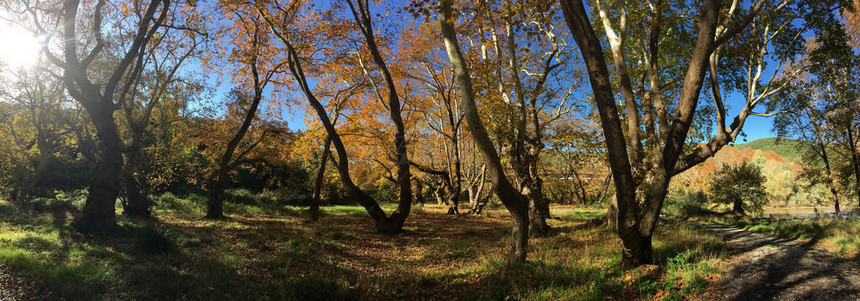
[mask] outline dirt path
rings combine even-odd
[[[696,224],[723,237],[738,253],[726,262],[724,268],[726,272],[724,276],[715,287],[701,298],[705,300],[860,300],[860,273],[857,265],[849,259],[840,257],[819,247],[814,246],[814,242],[793,240],[772,235],[748,231],[735,227],[702,223]]]

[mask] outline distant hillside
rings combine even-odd
[[[737,144],[733,147],[740,149],[749,148],[766,151],[772,151],[791,161],[797,161],[802,155],[802,151],[797,148],[798,144],[805,143],[800,141],[789,139],[779,139],[779,141],[775,138],[764,138],[741,144]]]

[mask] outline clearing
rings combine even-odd
[[[620,243],[616,234],[600,222],[604,209],[554,206],[552,224],[558,235],[530,240],[529,263],[515,270],[506,269],[503,258],[510,234],[510,222],[506,211],[489,208],[483,216],[446,216],[442,205],[414,209],[401,236],[377,235],[365,211],[359,206],[324,206],[321,222],[308,222],[305,209],[291,208],[265,215],[245,207],[251,214],[233,212],[230,219],[222,221],[201,220],[203,203],[190,199],[156,198],[156,208],[184,208],[188,211],[157,209],[158,221],[123,220],[117,232],[106,237],[80,234],[68,225],[78,210],[61,202],[27,211],[0,204],[0,244],[0,264],[12,275],[0,277],[0,285],[24,290],[3,292],[2,299],[135,300],[452,300],[495,300],[508,298],[519,300],[687,299],[704,292],[710,281],[720,278],[714,266],[726,255],[723,241],[715,234],[682,222],[668,222],[660,227],[654,241],[657,265],[620,269]],[[167,206],[165,199],[177,204]]]

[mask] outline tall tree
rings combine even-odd
[[[687,6],[683,3],[659,1],[633,7],[622,1],[615,1],[615,12],[600,1],[595,2],[596,15],[609,41],[610,53],[619,80],[617,86],[611,81],[602,45],[595,32],[582,1],[561,0],[562,10],[569,28],[584,58],[600,119],[616,189],[618,233],[622,241],[623,265],[647,264],[653,261],[651,240],[672,177],[704,161],[740,135],[747,117],[758,114],[752,110],[786,87],[786,83],[774,79],[797,50],[801,35],[793,23],[800,18],[798,6],[790,6],[788,1],[773,2],[765,0],[742,3],[733,0],[726,8],[720,0],[705,1],[698,5],[699,17],[692,18],[672,9]],[[727,112],[720,89],[728,85],[720,81],[738,74],[746,75],[743,89],[745,103],[730,125],[726,124]],[[716,119],[716,134],[697,146],[689,133],[699,115]],[[713,116],[697,111],[707,73],[715,109]],[[731,59],[720,57],[720,50],[729,45],[744,45],[745,55],[734,53]],[[778,63],[773,76],[761,83],[764,68],[772,59]],[[615,90],[620,90],[624,106],[619,109],[615,101]],[[643,34],[628,44],[631,32]],[[641,60],[633,60],[630,53],[642,53]],[[767,53],[771,45],[779,45],[778,51]],[[637,94],[634,84],[634,78],[639,78]],[[674,70],[674,65],[684,66],[685,70]],[[663,43],[668,39],[676,42],[670,46]],[[640,77],[632,76],[634,70],[639,72]],[[697,28],[694,34],[685,28]],[[721,76],[720,66],[727,68]],[[631,67],[631,62],[644,62]],[[743,39],[736,39],[743,32]],[[673,65],[665,65],[676,60]]]
[[[55,78],[51,78],[49,73],[50,69],[45,69],[15,74],[10,85],[14,89],[4,89],[0,94],[6,98],[13,100],[16,105],[20,106],[21,110],[29,124],[34,130],[33,140],[38,154],[38,159],[31,176],[26,179],[23,189],[25,194],[33,194],[44,188],[56,188],[49,185],[54,181],[51,175],[59,166],[54,154],[57,148],[68,132],[64,133],[64,127],[61,123],[52,121],[61,118],[63,105],[68,105],[68,100],[63,93],[65,88],[62,81]]]
[[[295,38],[286,34],[297,20],[296,14],[303,8],[300,2],[283,5],[276,1],[267,6],[254,6],[267,23],[270,30],[283,44],[291,74],[321,122],[338,154],[336,164],[341,180],[350,197],[363,206],[374,221],[377,229],[381,233],[394,234],[400,232],[411,209],[412,199],[412,185],[405,139],[405,128],[401,114],[401,105],[394,81],[377,46],[367,1],[359,0],[357,1],[346,1],[375,64],[382,76],[387,92],[387,109],[395,130],[394,144],[396,163],[398,167],[396,182],[399,188],[399,200],[397,209],[389,216],[384,212],[376,201],[354,183],[350,174],[350,160],[343,142],[325,108],[314,93],[308,82],[300,55],[293,42]]]
[[[509,181],[501,164],[499,155],[495,148],[479,115],[475,99],[475,94],[469,69],[466,63],[455,32],[455,20],[453,16],[451,0],[439,0],[438,5],[439,13],[438,20],[446,50],[457,80],[460,85],[461,106],[473,137],[485,162],[495,194],[512,215],[512,229],[511,246],[507,258],[509,264],[525,263],[529,233],[529,202]]]
[[[202,56],[200,52],[201,45],[206,41],[205,31],[195,15],[188,13],[184,16],[178,10],[182,5],[175,5],[165,28],[139,55],[144,57],[136,62],[134,71],[142,74],[136,77],[132,85],[125,86],[121,93],[122,97],[126,99],[121,108],[128,138],[124,148],[125,162],[122,179],[125,194],[124,215],[146,218],[151,217],[149,200],[147,196],[150,190],[147,179],[152,175],[147,172],[148,166],[146,149],[154,142],[149,138],[153,124],[151,120],[154,111],[162,102],[180,97],[185,97],[189,93],[200,92],[202,85],[193,73],[183,73],[182,69],[189,61]],[[194,13],[192,9],[187,11]],[[188,90],[187,94],[182,92]]]
[[[813,42],[809,44],[802,61],[810,67],[792,82],[791,89],[782,92],[779,103],[773,105],[786,113],[777,117],[775,123],[778,135],[798,139],[809,143],[812,147],[811,166],[823,164],[824,181],[830,189],[836,211],[839,212],[839,196],[835,182],[841,178],[845,183],[844,187],[854,186],[854,192],[860,203],[860,157],[857,144],[860,134],[857,128],[860,123],[860,107],[857,103],[860,69],[856,66],[860,59],[851,47],[847,29],[837,18],[835,12],[816,15],[811,23],[817,33]]]
[[[114,112],[126,100],[118,93],[131,84],[139,74],[134,69],[135,62],[143,59],[140,54],[162,27],[170,9],[171,0],[151,0],[140,4],[133,17],[135,22],[116,22],[120,26],[128,26],[132,23],[130,43],[119,43],[123,49],[119,53],[117,61],[107,61],[109,72],[93,72],[98,64],[92,64],[99,60],[110,60],[104,56],[107,45],[104,35],[105,9],[110,7],[105,0],[98,1],[93,7],[88,7],[92,12],[91,16],[79,15],[81,2],[77,0],[65,0],[61,9],[62,57],[57,57],[46,47],[45,51],[49,59],[63,69],[63,77],[68,93],[85,108],[97,130],[100,154],[98,165],[94,169],[88,195],[78,227],[85,230],[102,231],[112,229],[115,225],[115,204],[121,186],[120,182],[123,162],[122,153],[122,143],[118,131]],[[42,33],[49,31],[36,16],[35,23]],[[82,24],[89,27],[81,30],[77,27]],[[86,33],[93,36],[85,38]],[[88,17],[92,20],[82,19]]]
[[[243,149],[239,149],[254,120],[258,118],[257,113],[260,104],[263,100],[267,86],[272,82],[275,75],[284,71],[285,62],[271,62],[268,53],[271,49],[270,38],[265,20],[252,8],[246,6],[243,2],[231,1],[220,2],[220,8],[233,23],[231,27],[232,33],[230,61],[237,65],[239,78],[237,82],[244,83],[231,91],[230,96],[237,107],[236,113],[241,119],[237,129],[231,136],[217,160],[217,166],[211,177],[207,188],[209,197],[206,218],[215,219],[224,218],[223,205],[225,197],[225,190],[230,181],[230,172],[244,162],[245,156],[266,139],[264,132],[255,141],[247,144]]]

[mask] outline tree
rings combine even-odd
[[[310,208],[311,220],[315,221],[319,220],[320,210],[320,202],[322,185],[324,180],[326,167],[330,161],[331,145],[331,136],[326,135],[324,140],[322,152],[319,161],[319,165],[314,183],[313,193]],[[341,113],[342,104],[338,103],[338,95],[341,93],[337,93],[334,98],[334,102],[339,104],[335,106],[334,114],[334,118],[332,118],[332,125],[336,124],[337,120]]]
[[[427,150],[423,157],[429,158],[430,164],[423,162],[411,162],[413,167],[427,175],[431,180],[425,181],[435,186],[433,190],[437,200],[448,204],[449,208],[447,214],[459,215],[459,205],[464,177],[464,145],[463,136],[465,132],[463,125],[464,117],[459,104],[456,100],[456,85],[450,71],[445,67],[444,54],[438,54],[438,49],[426,48],[427,43],[431,43],[435,33],[426,24],[416,29],[424,33],[413,38],[407,48],[413,56],[407,59],[415,61],[415,65],[407,75],[410,79],[417,80],[419,89],[427,87],[426,95],[424,103],[420,103],[420,99],[412,102],[417,104],[422,115],[427,119],[423,121],[419,120],[417,126],[427,126],[431,131],[422,139],[415,139],[417,143],[427,140],[433,141],[432,136],[439,136],[440,145],[436,141],[420,150]],[[444,164],[444,168],[436,168],[434,153],[441,150],[444,160],[437,160]]]
[[[787,86],[785,82],[776,80],[776,75],[797,50],[802,31],[793,26],[804,9],[784,1],[776,3],[764,0],[742,5],[735,0],[727,9],[720,0],[703,1],[699,6],[699,18],[685,17],[673,8],[686,7],[686,3],[660,1],[633,7],[622,1],[616,1],[614,14],[601,0],[595,2],[598,17],[609,42],[614,69],[619,78],[617,86],[611,81],[602,45],[595,32],[582,1],[561,0],[562,10],[569,28],[584,58],[600,119],[616,190],[618,234],[622,241],[623,265],[647,264],[653,261],[651,240],[672,177],[706,160],[739,135],[747,118],[753,115],[768,116],[752,111]],[[746,99],[743,107],[730,125],[726,123],[727,111],[722,99],[722,89],[728,85],[722,79],[739,77],[745,79],[740,85]],[[706,74],[710,74],[708,84],[714,104],[711,115],[697,110],[705,82]],[[696,115],[716,119],[715,134],[704,143],[694,144],[697,135],[703,138],[709,131],[696,128],[706,124],[708,119],[701,119],[694,125]],[[772,59],[777,61],[777,71],[761,84],[764,66]],[[731,53],[731,58],[721,57],[720,52],[729,45],[743,45],[744,51]],[[615,101],[615,90],[620,90],[624,106],[619,109]],[[639,77],[639,91],[634,90],[633,81]],[[633,60],[630,53],[641,53],[640,60]],[[767,51],[773,45],[779,45],[773,53]],[[642,61],[634,70],[629,64]],[[690,32],[690,28],[699,28],[697,33]],[[621,125],[626,122],[626,131]],[[743,31],[743,39],[738,38]]]
[[[755,165],[744,162],[740,165],[725,165],[717,172],[708,192],[708,196],[712,202],[716,203],[733,205],[732,212],[736,213],[740,215],[745,215],[749,212],[760,214],[763,206],[767,203],[767,194],[764,187],[766,179],[762,173],[760,168]]]
[[[608,193],[611,182],[611,175],[608,171],[603,150],[603,144],[597,123],[592,120],[595,116],[584,118],[572,116],[564,116],[550,128],[549,140],[553,146],[546,166],[547,173],[555,177],[556,181],[548,181],[548,196],[555,197],[554,201],[559,203],[576,201],[581,204],[586,204],[602,201]]]
[[[394,141],[395,157],[398,172],[396,180],[399,190],[398,208],[389,216],[380,208],[377,202],[353,182],[349,171],[350,161],[344,144],[325,108],[315,95],[308,82],[299,53],[293,44],[293,39],[286,34],[295,21],[295,14],[302,6],[292,2],[290,6],[282,6],[277,2],[273,2],[271,7],[254,7],[263,18],[271,31],[283,44],[291,74],[321,122],[338,154],[336,166],[341,179],[351,198],[363,206],[374,220],[378,232],[389,234],[395,234],[400,232],[411,209],[412,199],[412,185],[405,136],[405,128],[401,114],[401,105],[393,78],[378,48],[371,20],[368,2],[363,0],[346,1],[375,64],[381,74],[385,86],[388,92],[386,108],[395,129]]]
[[[498,142],[506,166],[511,172],[511,181],[529,202],[530,232],[534,237],[552,234],[546,221],[550,216],[549,205],[544,186],[544,150],[552,145],[547,136],[553,123],[571,112],[571,103],[575,102],[573,94],[578,88],[583,73],[576,65],[575,53],[571,51],[564,34],[556,26],[561,16],[555,10],[555,1],[488,1],[470,7],[465,1],[463,7],[455,10],[460,14],[470,15],[475,21],[463,24],[457,29],[469,42],[467,58],[475,71],[475,83],[478,96],[482,101],[490,135]]]
[[[267,53],[270,49],[270,39],[265,20],[252,8],[247,7],[243,2],[236,3],[226,1],[221,3],[221,8],[224,12],[233,22],[233,38],[230,42],[233,47],[229,59],[237,65],[240,86],[232,90],[229,95],[237,108],[232,115],[240,116],[241,120],[236,131],[232,133],[223,151],[217,159],[217,166],[211,177],[207,186],[209,197],[206,218],[215,219],[223,218],[224,191],[228,185],[231,171],[244,162],[245,156],[266,139],[266,134],[262,133],[255,141],[248,144],[240,150],[240,144],[257,116],[257,111],[266,91],[267,86],[271,83],[275,75],[284,71],[285,62],[270,62]]]
[[[33,130],[33,142],[25,145],[35,146],[39,156],[31,175],[19,179],[22,183],[12,186],[20,189],[26,194],[40,193],[39,190],[55,188],[56,176],[59,163],[55,153],[64,139],[68,134],[61,123],[52,121],[61,117],[63,113],[63,106],[68,104],[68,100],[63,94],[64,88],[62,80],[50,77],[49,68],[14,74],[9,85],[12,89],[0,91],[0,95],[13,101],[16,105],[9,108],[17,108],[29,125]],[[15,132],[15,122],[9,124],[9,130]]]
[[[480,150],[488,171],[494,192],[512,216],[512,229],[511,246],[507,258],[509,264],[525,263],[529,233],[529,215],[528,211],[529,203],[523,196],[510,182],[505,174],[498,154],[479,116],[469,69],[466,63],[454,30],[455,20],[452,13],[452,5],[451,0],[440,0],[438,4],[441,31],[446,50],[461,90],[461,100],[460,104],[475,142]]]
[[[826,136],[822,125],[825,113],[821,111],[823,102],[807,97],[807,94],[797,92],[803,83],[797,83],[794,89],[783,94],[781,106],[787,113],[777,116],[774,122],[778,137],[791,137],[807,143],[799,143],[798,147],[803,151],[805,164],[804,168],[808,171],[816,166],[820,161],[823,169],[805,173],[811,180],[812,185],[823,182],[829,190],[834,207],[835,212],[840,213],[840,195],[838,191],[835,172],[832,166],[833,157],[831,143]]]
[[[135,77],[133,84],[125,86],[120,95],[125,99],[121,109],[126,126],[127,142],[124,148],[125,162],[122,175],[123,188],[125,193],[124,215],[145,218],[151,217],[149,200],[147,196],[150,190],[148,178],[152,176],[149,172],[147,148],[156,142],[151,137],[151,128],[155,125],[151,120],[153,113],[162,102],[173,101],[182,97],[190,98],[195,93],[201,92],[203,85],[194,75],[181,72],[187,61],[201,56],[199,50],[206,39],[205,29],[195,21],[197,17],[193,14],[184,15],[175,11],[170,14],[168,26],[138,55],[143,57],[136,62],[135,69],[140,75]],[[179,4],[172,9],[178,9]]]
[[[171,4],[170,0],[156,0],[146,1],[135,7],[134,22],[116,22],[120,26],[127,26],[134,23],[130,41],[117,43],[124,48],[119,52],[118,61],[109,61],[105,54],[106,44],[103,28],[105,21],[105,7],[111,8],[104,0],[98,1],[92,9],[91,22],[87,23],[79,13],[81,4],[79,0],[65,0],[61,9],[62,45],[62,57],[57,57],[46,46],[45,53],[49,60],[63,69],[62,77],[69,95],[85,108],[97,130],[100,154],[100,158],[94,170],[87,199],[82,214],[78,222],[78,228],[85,230],[102,231],[112,229],[115,225],[115,203],[119,193],[123,162],[122,153],[122,143],[114,116],[114,112],[126,99],[119,93],[133,84],[135,77],[139,75],[133,67],[144,58],[140,55],[162,26],[169,12]],[[35,26],[42,32],[49,31],[38,17],[34,17]],[[84,31],[92,34],[93,38],[84,38],[77,27],[82,24],[89,27]],[[108,71],[104,72],[93,71],[106,62]],[[92,43],[81,48],[82,41],[88,41]],[[100,64],[92,64],[98,60]]]
[[[772,105],[787,113],[776,117],[775,124],[778,136],[794,138],[808,143],[800,146],[811,145],[806,155],[808,170],[820,169],[815,165],[822,165],[823,178],[814,172],[806,174],[812,175],[812,183],[823,182],[829,187],[836,212],[840,213],[839,195],[836,182],[841,179],[845,183],[844,187],[854,186],[854,191],[860,203],[860,156],[857,144],[860,139],[860,132],[856,129],[860,121],[860,107],[857,103],[860,70],[857,66],[860,56],[856,55],[850,44],[848,33],[850,26],[843,26],[834,13],[829,12],[814,16],[810,25],[817,33],[814,40],[808,46],[801,61],[810,67],[792,82],[791,88],[780,93],[779,102]],[[849,181],[853,175],[854,182]]]

